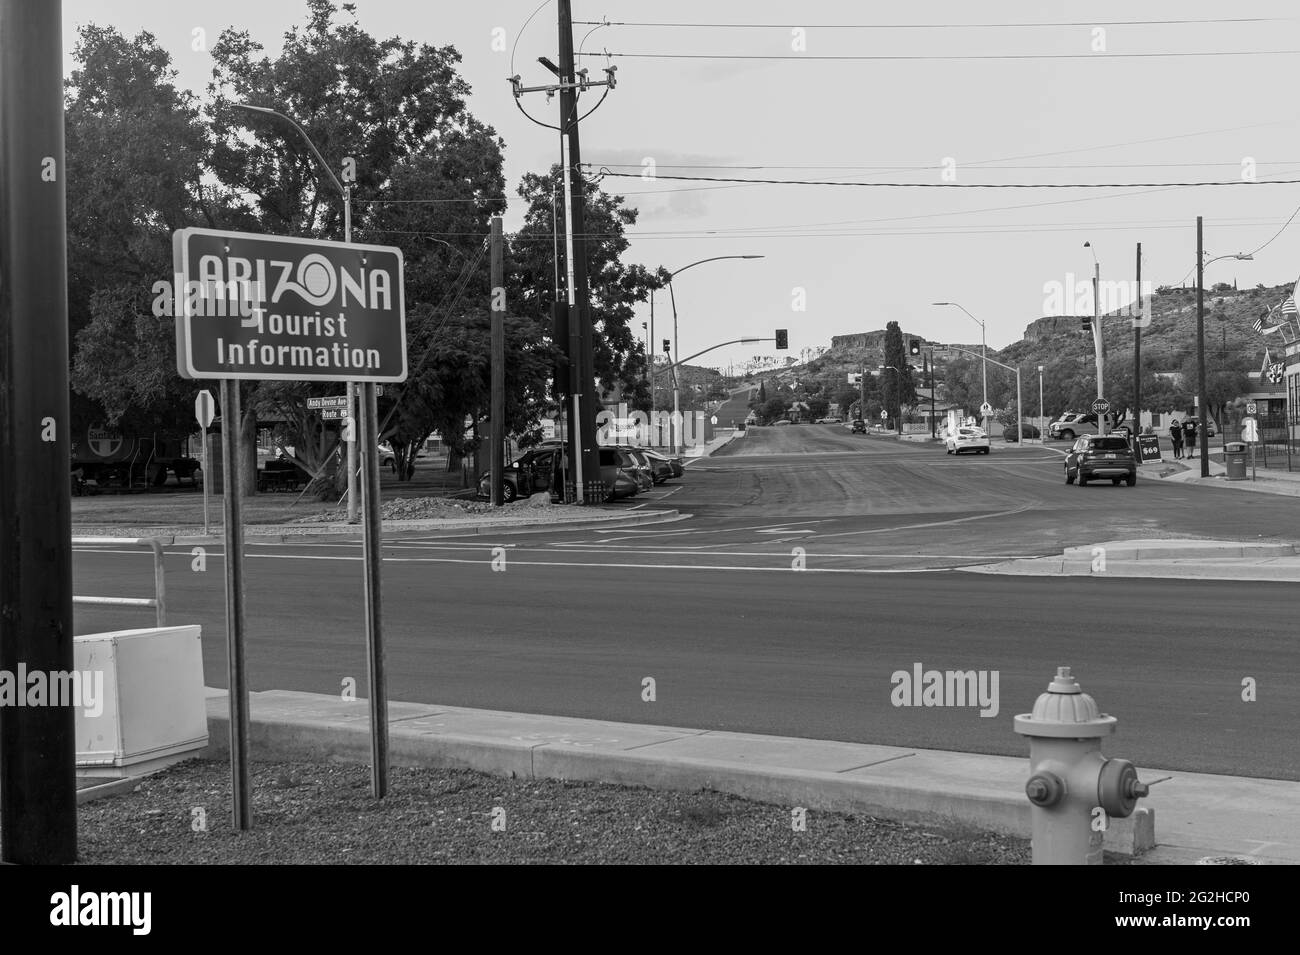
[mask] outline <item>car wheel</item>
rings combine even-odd
[[[1076,434],[1071,430],[1064,430],[1060,432],[1060,438],[1063,440],[1074,441]]]
[[[1112,485],[1115,486],[1119,486],[1121,479],[1119,478],[1113,478],[1112,481]]]
[[[516,499],[517,493],[514,485],[507,481],[502,485],[502,499],[504,503],[511,503]]]
[[[1131,487],[1135,486],[1137,482],[1137,478],[1136,473],[1128,476],[1125,480],[1127,486]]]
[[[990,453],[992,449],[988,448],[985,448],[981,449],[981,453],[982,453],[986,455]]]

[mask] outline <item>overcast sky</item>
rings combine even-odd
[[[651,158],[659,175],[942,183],[945,158],[954,161],[956,183],[1145,183],[1240,180],[1250,159],[1259,180],[1300,179],[1296,90],[1300,52],[1300,9],[1292,2],[1021,2],[873,4],[840,0],[639,3],[575,1],[575,20],[646,21],[713,26],[604,26],[586,36],[584,63],[596,77],[609,61],[618,66],[618,86],[582,127],[583,159],[614,171],[639,173]],[[607,178],[602,185],[642,210],[628,256],[673,270],[710,256],[756,254],[764,260],[716,262],[692,269],[675,280],[682,356],[728,339],[790,329],[791,355],[841,334],[882,328],[889,319],[934,341],[978,342],[980,328],[957,308],[932,308],[931,301],[956,301],[987,324],[989,345],[1005,347],[1044,312],[1044,283],[1092,277],[1091,241],[1105,279],[1134,279],[1136,242],[1143,244],[1143,278],[1178,285],[1195,265],[1195,216],[1205,216],[1205,247],[1214,255],[1253,251],[1268,242],[1300,205],[1300,185],[1103,189],[982,189],[759,185]],[[535,125],[518,112],[506,80],[515,71],[533,86],[551,79],[536,57],[557,57],[556,3],[537,0],[356,0],[361,26],[373,35],[457,47],[472,94],[469,108],[503,137],[510,195],[525,171],[540,171],[558,158],[558,134]],[[67,69],[78,23],[112,24],[129,35],[148,29],[172,55],[180,84],[201,94],[212,72],[209,54],[192,49],[197,28],[210,45],[226,25],[248,30],[274,55],[287,28],[305,19],[305,4],[292,0],[64,0]],[[1300,276],[1300,217],[1250,262],[1226,261],[1209,266],[1206,282],[1276,285]],[[1264,21],[1100,26],[1107,21],[1209,19],[1264,17]],[[773,347],[765,344],[718,351],[700,363],[720,365]],[[559,105],[534,94],[523,105],[553,123]],[[669,311],[656,303],[656,338],[671,336]],[[1241,52],[1252,55],[1133,57],[1120,54]],[[603,57],[612,54],[695,54],[704,58]],[[506,51],[492,49],[496,28],[504,30]],[[806,311],[794,311],[797,288],[806,292]],[[506,229],[520,221],[516,199]],[[919,59],[814,59],[869,56]]]

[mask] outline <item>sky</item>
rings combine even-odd
[[[1017,2],[880,4],[837,0],[638,3],[574,0],[574,19],[611,25],[574,27],[593,79],[615,64],[618,85],[581,126],[582,160],[632,178],[605,177],[601,185],[641,211],[626,259],[671,271],[714,256],[761,255],[761,260],[726,260],[695,266],[675,279],[681,357],[723,341],[789,330],[790,355],[897,320],[905,331],[937,342],[978,343],[983,321],[989,347],[1005,347],[1045,313],[1051,284],[1089,283],[1096,258],[1103,281],[1133,281],[1141,242],[1143,278],[1156,286],[1194,281],[1198,214],[1210,257],[1255,252],[1255,261],[1224,260],[1209,265],[1205,282],[1278,285],[1300,277],[1300,215],[1300,184],[1263,184],[1300,178],[1299,106],[1293,94],[1300,57],[1300,9],[1290,2]],[[536,58],[558,56],[555,0],[426,0],[355,0],[360,25],[372,34],[458,48],[472,112],[504,138],[509,195],[526,171],[542,171],[559,158],[558,134],[521,115],[506,79],[517,72],[528,86],[553,79]],[[146,29],[172,54],[178,84],[201,94],[211,76],[209,49],[225,26],[246,29],[274,55],[287,28],[306,20],[301,0],[64,0],[65,70],[71,70],[76,25],[94,21],[132,35]],[[676,180],[667,176],[881,183],[1024,184],[1256,182],[1233,186],[1105,188],[886,188],[857,185],[742,184]],[[698,362],[713,367],[776,351],[771,343],[720,348]],[[559,104],[535,93],[520,104],[540,120],[555,123]],[[672,337],[670,312],[656,296],[655,340]],[[517,197],[505,219],[507,232],[522,221]]]

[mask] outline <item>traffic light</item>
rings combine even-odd
[[[776,329],[775,333],[776,345],[776,349],[788,349],[788,330],[784,329]]]
[[[669,339],[663,339],[663,351],[666,355],[671,353],[671,344]]]
[[[911,339],[909,345],[909,351],[910,355],[916,356],[921,354],[921,341],[916,339]]]

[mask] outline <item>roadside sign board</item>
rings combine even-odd
[[[1099,415],[1109,413],[1110,409],[1110,404],[1108,400],[1103,398],[1097,398],[1092,402],[1091,407],[1092,412]]]
[[[988,402],[984,402],[980,408],[981,417],[987,417],[993,414],[994,409]]]
[[[198,424],[205,430],[210,427],[214,418],[214,400],[210,391],[202,390],[195,396],[195,413]]]
[[[178,371],[184,378],[352,382],[401,382],[407,375],[402,252],[398,248],[192,228],[173,233],[174,304]]]
[[[1158,435],[1144,435],[1138,435],[1139,464],[1159,462],[1163,459]]]
[[[1257,443],[1259,440],[1257,419],[1251,417],[1247,417],[1242,419],[1242,440],[1249,443]]]
[[[322,421],[346,420],[346,408],[325,408],[320,411],[320,417]]]
[[[881,420],[885,420],[889,417],[886,409],[882,409],[880,414]]]
[[[1250,416],[1256,415],[1257,411],[1257,402],[1246,402],[1246,414]]]

